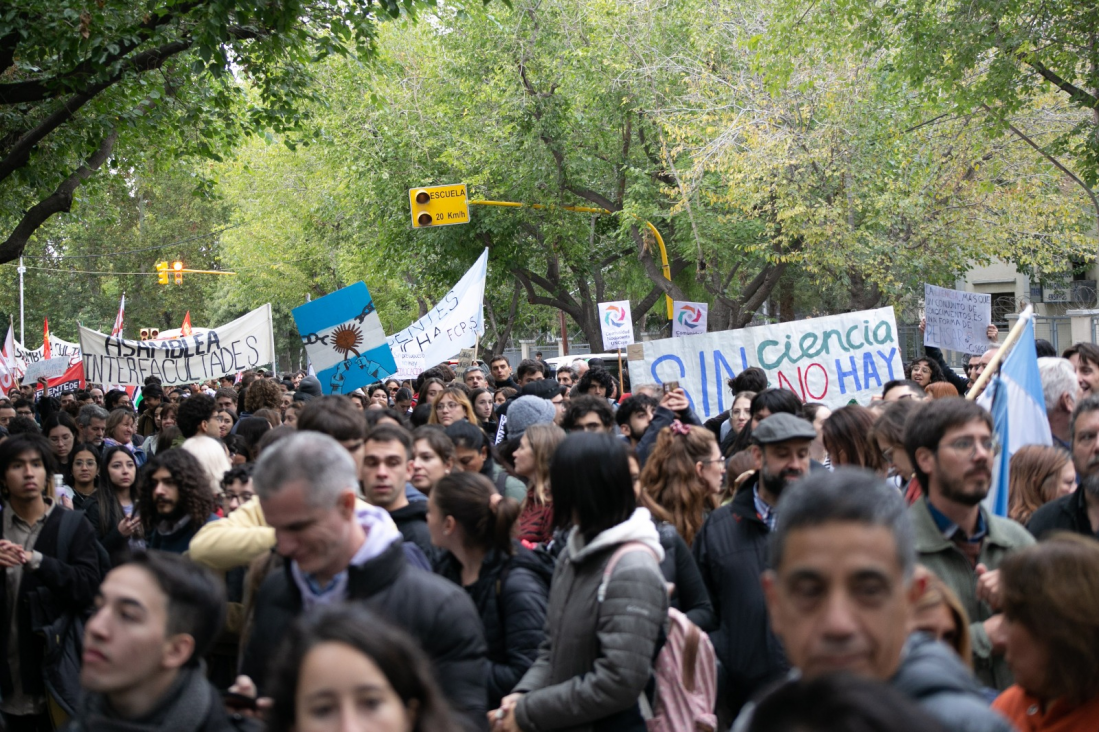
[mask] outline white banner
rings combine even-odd
[[[632,320],[631,309],[629,301],[613,301],[615,302],[598,303],[598,312],[602,335],[604,352],[608,352],[627,347],[634,342],[634,334]]]
[[[24,383],[36,383],[40,378],[53,379],[62,376],[73,364],[74,360],[68,357],[56,357],[48,359],[43,359],[29,364],[23,376]],[[79,357],[74,361],[79,362]]]
[[[387,338],[388,342],[399,369],[402,355],[422,354],[425,363],[430,367],[446,361],[459,353],[460,349],[474,347],[478,335],[484,335],[483,301],[487,269],[488,248],[486,248],[473,266],[429,313],[407,328]]]
[[[70,359],[74,357],[80,359],[81,350],[78,344],[65,341],[50,334],[51,357],[56,358],[64,357]],[[18,341],[14,342],[16,362],[24,370],[31,364],[44,359],[44,345],[32,350],[27,350]]]
[[[986,331],[991,321],[991,295],[943,288],[925,284],[925,321],[924,344],[942,349],[974,354],[983,354],[990,344]]]
[[[672,325],[672,336],[677,337],[707,333],[708,307],[706,303],[674,301]]]
[[[872,310],[779,324],[710,333],[690,338],[673,338],[634,344],[628,349],[629,367],[633,385],[677,381],[684,388],[696,413],[705,418],[719,414],[732,406],[726,381],[752,365],[766,370],[770,386],[791,389],[805,402],[821,402],[835,408],[854,401],[866,405],[886,382],[904,377],[893,307]]]
[[[126,340],[81,327],[80,334],[86,380],[90,382],[141,386],[148,375],[158,376],[165,387],[209,380],[273,362],[273,340],[271,311],[269,303],[224,326],[195,335],[163,340]]]

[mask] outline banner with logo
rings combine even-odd
[[[267,304],[223,326],[188,337],[180,337],[161,340],[129,340],[80,327],[80,343],[86,380],[94,383],[142,386],[147,376],[158,376],[165,387],[213,379],[274,362],[271,307]]]
[[[768,374],[769,386],[793,390],[804,402],[820,402],[834,408],[855,402],[866,405],[891,380],[904,378],[893,307],[879,309],[742,329],[709,333],[690,338],[672,338],[635,344],[628,348],[629,369],[634,386],[677,381],[684,388],[695,412],[705,418],[718,415],[731,406],[731,394],[725,382],[751,366],[760,367]]]
[[[672,325],[672,337],[677,337],[707,333],[708,306],[706,303],[674,301]]]
[[[463,348],[474,348],[478,335],[484,335],[483,301],[487,271],[487,247],[471,268],[430,312],[407,328],[389,337],[388,342],[394,356],[422,354],[425,362],[430,367],[448,360],[456,355]]]
[[[615,302],[598,303],[598,312],[602,335],[604,353],[627,347],[634,342],[633,324],[630,305],[629,301],[613,301]]]
[[[383,379],[395,373],[397,369],[373,301],[366,285],[362,281],[295,308],[292,313],[311,364],[325,394],[339,394],[348,393],[360,387]]]

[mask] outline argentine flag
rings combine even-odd
[[[999,374],[995,376],[977,401],[992,414],[994,430],[1002,449],[993,470],[992,486],[985,502],[986,509],[995,516],[1007,517],[1009,501],[1009,466],[1012,455],[1022,447],[1034,444],[1050,446],[1052,442],[1036,354],[1032,309],[1028,307],[1020,317],[1025,320],[1024,329],[1012,350],[1003,360]]]

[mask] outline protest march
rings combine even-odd
[[[124,298],[108,334],[81,324],[76,344],[57,339],[44,322],[42,347],[30,351],[9,328],[0,358],[0,476],[4,490],[0,563],[7,569],[5,653],[0,661],[0,710],[8,730],[141,730],[786,730],[790,729],[1093,730],[1099,728],[1099,626],[1092,607],[1099,584],[1099,345],[1080,341],[1060,354],[1036,335],[1030,306],[1005,333],[992,324],[989,297],[927,285],[920,355],[906,363],[893,307],[710,332],[707,302],[669,302],[669,337],[637,339],[630,299],[598,303],[603,355],[512,360],[485,348],[484,292],[492,258],[488,248],[421,319],[387,336],[367,281],[357,282],[292,309],[309,368],[279,373],[270,304],[213,326],[128,337]],[[820,703],[877,720],[869,726],[804,726],[791,716],[799,705]],[[962,374],[949,366],[944,352],[964,349]]]

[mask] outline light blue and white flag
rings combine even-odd
[[[1023,446],[1035,444],[1048,446],[1053,443],[1048,421],[1036,353],[1032,309],[1028,307],[1020,317],[1025,320],[1024,330],[1010,353],[1003,359],[999,373],[977,400],[979,404],[989,410],[993,418],[995,433],[1001,445],[1001,451],[993,470],[992,486],[985,501],[986,509],[995,516],[1007,517],[1009,504],[1010,458]]]
[[[346,394],[357,388],[383,379],[395,373],[396,367],[369,291],[362,281],[295,308],[292,312],[311,364],[325,394]]]

